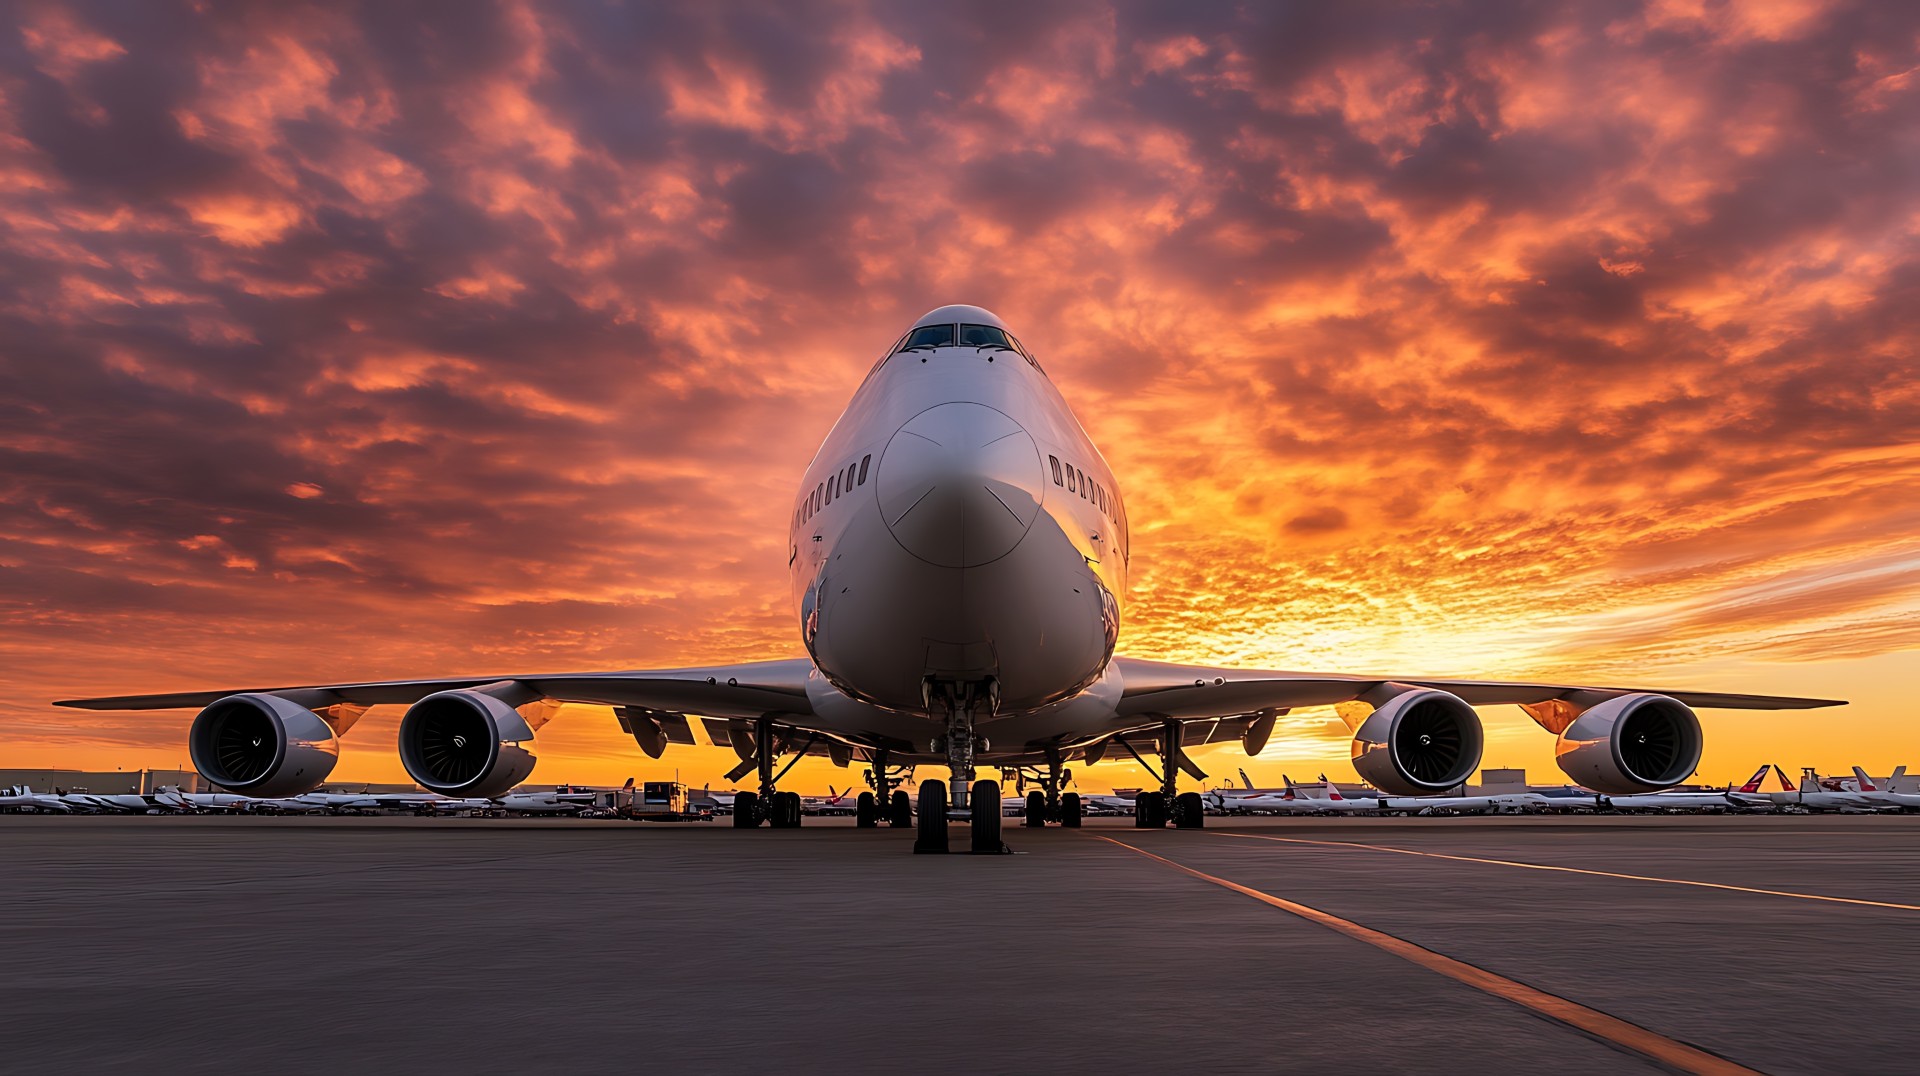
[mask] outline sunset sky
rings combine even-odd
[[[191,713],[83,714],[47,705],[76,695],[413,676],[652,667],[800,655],[785,583],[783,526],[803,466],[874,359],[922,311],[956,301],[991,307],[1035,350],[1119,475],[1135,527],[1124,654],[1338,672],[1534,677],[1852,698],[1852,707],[1792,716],[1707,711],[1703,780],[1741,778],[1755,767],[1920,764],[1920,4],[1888,2],[1303,4],[864,4],[15,4],[0,47],[0,766],[178,765]],[[716,783],[732,752],[684,748],[650,764],[601,709],[574,707],[544,729],[539,782],[668,775]],[[1255,761],[1227,748],[1198,759],[1214,776],[1351,778],[1346,733],[1329,711],[1300,711]],[[1487,763],[1553,780],[1552,739],[1509,706],[1489,709]],[[381,708],[347,737],[337,778],[404,780],[393,746],[400,710]],[[1083,788],[1139,784],[1141,770],[1115,764],[1085,775]],[[797,790],[858,777],[809,762]]]

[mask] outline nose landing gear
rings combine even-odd
[[[966,816],[970,824],[970,850],[976,854],[999,854],[1009,851],[1001,838],[1002,823],[999,784],[991,780],[975,780],[975,752],[985,746],[974,734],[975,715],[983,708],[990,714],[998,705],[998,685],[990,678],[979,681],[942,681],[929,677],[924,683],[924,693],[930,714],[939,706],[945,707],[947,729],[944,744],[951,776],[945,789],[933,780],[920,785],[920,813],[914,852],[940,854],[949,850],[946,828],[949,801],[953,813]]]

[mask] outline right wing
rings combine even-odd
[[[1537,705],[1583,693],[1620,694],[1650,692],[1670,697],[1689,707],[1766,710],[1819,708],[1846,704],[1838,700],[1638,687],[1630,688],[1524,682],[1368,676],[1271,671],[1179,664],[1115,657],[1125,688],[1117,711],[1122,718],[1142,716],[1177,718],[1225,717],[1258,711],[1328,705],[1356,700],[1374,688],[1389,682],[1448,691],[1474,706],[1501,704]]]

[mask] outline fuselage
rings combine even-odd
[[[791,513],[788,551],[794,611],[803,642],[820,672],[811,701],[827,710],[861,707],[875,726],[917,741],[933,685],[969,685],[993,699],[984,721],[1045,714],[1087,697],[1100,701],[1120,622],[1130,549],[1123,500],[1110,469],[1041,367],[1012,341],[999,319],[977,307],[944,307],[922,318],[872,369],[807,469]]]

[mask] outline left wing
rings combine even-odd
[[[356,706],[410,704],[439,691],[479,687],[511,680],[536,696],[550,701],[635,707],[724,718],[756,718],[772,715],[811,716],[806,687],[813,665],[806,658],[722,666],[614,672],[485,676],[196,691],[57,701],[54,705],[93,710],[153,710],[203,707],[233,694],[256,693],[278,696],[313,710],[335,705]]]

